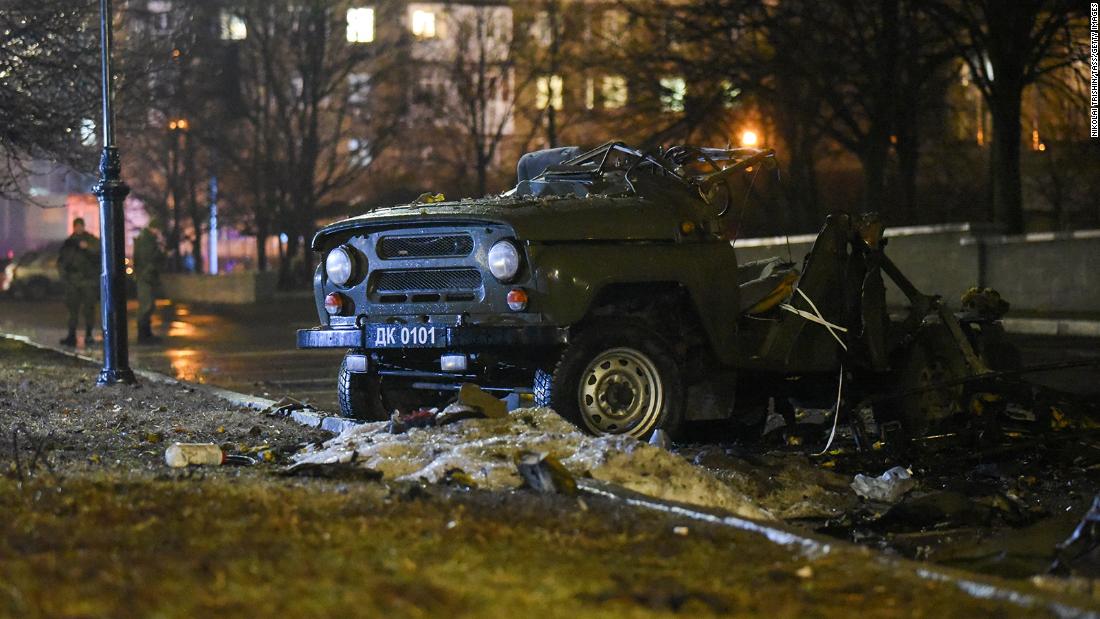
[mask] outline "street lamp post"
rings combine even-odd
[[[111,24],[113,15],[110,0],[100,0],[102,104],[103,148],[99,165],[99,179],[94,188],[100,208],[101,256],[101,306],[103,337],[103,365],[96,384],[103,386],[119,383],[133,384],[135,378],[128,361],[125,283],[123,270],[124,252],[123,203],[131,188],[120,178],[121,170],[120,158],[114,141],[110,58],[112,41]]]

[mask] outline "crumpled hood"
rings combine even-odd
[[[506,224],[512,227],[521,241],[577,241],[674,240],[680,224],[673,208],[643,198],[594,196],[585,198],[568,197],[530,198],[495,197],[424,204],[410,204],[376,209],[361,215],[332,223],[321,229],[313,239],[313,249],[320,249],[327,237],[350,230],[418,226],[436,223],[448,224],[485,222]]]

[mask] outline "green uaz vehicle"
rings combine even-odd
[[[679,147],[645,153],[616,141],[577,155],[577,148],[542,151],[521,158],[518,185],[503,195],[449,202],[424,202],[379,209],[329,225],[318,232],[312,246],[323,258],[313,280],[320,327],[298,331],[299,348],[348,348],[339,372],[338,391],[343,414],[364,419],[386,419],[393,410],[417,408],[468,381],[500,394],[528,394],[592,434],[626,434],[644,438],[660,427],[673,432],[686,421],[740,418],[763,398],[798,389],[835,397],[838,377],[845,375],[845,402],[853,404],[885,389],[912,393],[893,402],[884,416],[917,433],[960,410],[960,379],[987,372],[977,334],[996,331],[989,317],[961,322],[935,298],[919,293],[884,254],[883,228],[875,216],[830,215],[809,254],[797,265],[779,257],[739,265],[726,225],[732,196],[742,195],[753,174],[774,165],[773,151]],[[885,304],[883,274],[895,281],[912,302],[907,315],[891,319]]]

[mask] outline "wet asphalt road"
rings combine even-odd
[[[336,411],[335,378],[342,354],[340,350],[303,351],[295,349],[295,330],[318,324],[312,299],[304,295],[285,296],[268,305],[208,306],[160,301],[154,320],[154,331],[163,339],[154,345],[137,345],[133,316],[137,308],[132,301],[129,308],[132,367],[161,372],[186,381],[210,384],[245,393],[276,399],[288,394],[324,410]],[[29,302],[0,297],[0,331],[27,336],[37,342],[55,346],[65,334],[66,313],[61,301]],[[1012,338],[1021,349],[1025,365],[1075,360],[1100,359],[1100,339],[1020,336]],[[1075,393],[1100,395],[1100,366],[1029,374],[1028,379]],[[98,341],[88,348],[81,337],[77,351],[96,358],[101,351]]]
[[[136,303],[129,303],[131,367],[156,371],[184,380],[214,385],[239,392],[277,399],[287,394],[326,410],[336,410],[335,379],[343,350],[304,351],[295,349],[295,329],[316,326],[317,318],[312,299],[304,296],[282,297],[272,304],[216,307],[159,301],[152,329],[162,339],[153,345],[137,345],[134,318]],[[60,300],[32,302],[0,298],[0,331],[27,336],[34,342],[55,346],[65,335],[67,314]],[[82,324],[78,332],[77,352],[96,358],[101,356],[98,327],[95,342],[89,347],[84,343]]]

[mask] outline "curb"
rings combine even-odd
[[[1052,319],[1030,318],[1003,318],[1002,323],[1006,331],[1010,333],[1029,335],[1059,336],[1074,337],[1100,337],[1100,321],[1079,319]]]

